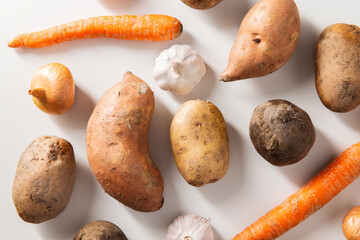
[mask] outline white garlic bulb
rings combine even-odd
[[[199,54],[193,49],[188,45],[174,45],[167,50],[162,51],[155,61],[155,65],[153,69],[153,77],[157,82],[160,88],[166,91],[169,91],[179,95],[184,95],[190,93],[193,89],[200,81],[206,73],[206,68],[203,60]]]
[[[202,217],[195,214],[189,214],[183,215],[178,217],[172,222],[167,231],[166,240],[214,240],[214,234],[210,226],[210,220]]]

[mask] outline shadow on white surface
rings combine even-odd
[[[77,160],[75,186],[69,203],[65,210],[57,217],[53,219],[46,222],[42,223],[37,226],[39,234],[44,239],[50,239],[54,240],[61,239],[72,239],[78,230],[87,223],[89,222],[88,215],[89,209],[93,208],[92,207],[92,202],[95,191],[96,183],[94,178],[89,167],[79,164],[80,161]]]
[[[336,116],[348,126],[355,130],[359,132],[360,130],[360,126],[359,122],[360,116],[360,107],[357,107],[357,108],[349,112],[345,113],[337,113]]]
[[[242,172],[244,168],[243,153],[243,143],[244,141],[241,136],[237,131],[231,124],[227,123],[227,127],[229,139],[230,162],[228,170],[226,174],[222,179],[215,183],[206,185],[198,189],[200,193],[204,195],[207,199],[215,205],[215,207],[221,205],[226,204],[226,201],[232,199],[232,196],[236,195],[236,192],[242,189],[242,184],[245,183],[244,178],[245,174]]]
[[[218,29],[222,29],[225,33],[228,31],[234,36],[234,41],[238,31],[238,30],[243,19],[246,14],[250,9],[253,5],[247,0],[234,0],[232,1],[228,0],[224,0],[214,7],[208,10],[203,10],[199,12],[203,13],[208,19],[208,22],[213,25],[217,27]],[[230,49],[227,50],[230,52]]]
[[[87,93],[77,86],[76,85],[75,94],[75,101],[73,106],[70,111],[62,115],[55,116],[51,116],[52,120],[63,128],[68,129],[86,129],[87,123],[94,108],[96,104],[92,98]]]
[[[158,167],[163,175],[167,175],[170,167],[174,162],[172,158],[172,154],[170,142],[170,126],[173,116],[169,110],[161,100],[155,97],[155,108],[153,116],[150,124],[149,131],[148,142],[149,140],[149,149],[151,156],[155,163]]]
[[[288,90],[292,90],[306,81],[313,81],[315,87],[315,49],[316,43],[318,36],[318,32],[313,24],[308,20],[302,17],[301,22],[301,31],[299,41],[296,49],[293,55],[288,62],[284,65],[278,70],[270,74],[263,77],[257,78],[252,80],[260,91],[266,94],[269,93],[283,93]]]
[[[137,0],[100,0],[100,2],[104,4],[107,8],[113,11],[117,11],[116,12],[124,10],[132,5],[136,4],[139,1]]]
[[[155,106],[155,110],[151,122],[149,133],[149,147],[152,158],[162,174],[164,181],[164,204],[162,208],[154,213],[150,213],[146,214],[132,210],[129,210],[138,221],[148,228],[153,229],[162,229],[175,219],[180,214],[179,199],[176,188],[171,180],[173,173],[177,171],[173,157],[170,142],[170,126],[173,116],[165,104],[160,99],[155,97],[156,101]],[[156,216],[156,221],[154,217],[154,216]]]
[[[172,94],[174,98],[175,99],[181,104],[189,100],[194,100],[198,99],[206,101],[211,94],[212,91],[217,82],[218,77],[214,70],[207,64],[206,65],[206,73],[205,75],[198,85],[196,86],[195,87],[193,91],[186,95],[180,95]]]
[[[312,178],[332,160],[338,155],[333,147],[332,143],[318,130],[316,130],[316,137],[314,145],[305,158],[296,163],[295,164],[279,168],[280,171],[285,175],[294,183],[300,187],[302,186]]]

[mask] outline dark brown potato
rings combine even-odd
[[[123,232],[119,227],[112,223],[107,221],[102,220],[98,220],[90,223],[81,228],[75,236],[73,240],[127,240],[127,238]]]
[[[195,9],[202,10],[209,9],[213,7],[222,1],[223,0],[181,0],[182,2],[191,7]]]
[[[306,112],[297,106],[285,100],[271,100],[260,105],[255,109],[250,122],[250,137],[253,144],[258,153],[265,159],[272,164],[276,166],[283,166],[292,164],[297,162],[304,158],[314,144],[316,133],[314,127],[310,118]]]
[[[315,65],[316,87],[319,96],[323,104],[330,110],[336,112],[348,112],[357,107],[360,103],[360,28],[354,25],[339,23],[327,27],[321,34],[318,39],[316,47]]]

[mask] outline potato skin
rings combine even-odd
[[[123,232],[119,227],[112,223],[107,221],[101,220],[96,220],[86,225],[80,229],[73,239],[74,240],[127,240],[127,238]]]
[[[209,9],[213,7],[222,1],[223,0],[181,0],[182,2],[191,7],[195,9],[202,10],[204,10]]]
[[[31,223],[40,223],[56,217],[65,209],[70,199],[74,187],[76,166],[73,149],[70,143],[63,139],[53,136],[43,136],[37,138],[28,145],[19,160],[12,189],[12,193],[13,201],[19,216],[25,221]]]
[[[300,16],[296,5],[293,0],[260,0],[246,15],[241,23],[237,38],[230,52],[228,65],[220,77],[220,81],[231,81],[264,76],[277,70],[287,62],[294,52],[297,45],[300,34]]]
[[[276,166],[284,166],[296,163],[305,157],[310,150],[314,143],[316,134],[314,127],[310,118],[307,113],[297,106],[285,100],[272,100],[262,104],[255,108],[253,115],[252,115],[249,128],[251,141],[259,154],[270,163]]]
[[[360,104],[360,28],[354,25],[339,23],[327,27],[321,34],[318,39],[316,46],[315,68],[316,84],[316,88],[319,96],[323,104],[330,110],[336,112],[347,112],[352,110]]]
[[[163,197],[162,197],[164,186],[162,175],[152,160],[149,151],[147,138],[150,121],[155,107],[154,94],[148,85],[142,80],[128,71],[124,76],[123,80],[115,85],[105,93],[96,106],[88,122],[86,137],[88,159],[92,172],[104,190],[111,196],[127,206],[136,210],[146,212],[155,211],[161,208],[163,203]]]
[[[170,128],[170,137],[172,149],[175,161],[179,171],[185,179],[190,185],[199,187],[209,183],[213,183],[221,179],[227,171],[229,164],[229,147],[227,131],[225,121],[219,109],[213,103],[199,100],[192,100],[186,102],[179,108],[172,121]]]

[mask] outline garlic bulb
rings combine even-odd
[[[32,79],[30,89],[27,94],[31,95],[34,103],[39,109],[49,114],[62,114],[70,110],[73,105],[75,97],[75,86],[72,75],[68,68],[61,64],[57,63],[52,63],[44,66],[36,71]]]
[[[167,50],[162,51],[155,61],[155,65],[153,69],[153,77],[157,82],[160,88],[166,91],[169,91],[179,95],[184,95],[190,93],[193,89],[200,81],[203,77],[205,75],[206,69],[204,62],[200,55],[193,49],[188,45],[174,45]]]
[[[214,234],[210,226],[210,220],[199,216],[195,214],[189,214],[180,216],[175,219],[168,228],[166,238],[166,240],[214,240]]]

